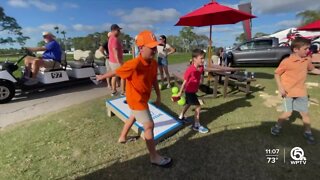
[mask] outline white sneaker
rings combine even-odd
[[[167,87],[168,89],[171,88],[171,84],[168,84]]]
[[[192,128],[194,130],[200,133],[204,133],[203,134],[210,132],[208,131],[210,130],[202,126],[201,125],[197,127],[193,125]]]

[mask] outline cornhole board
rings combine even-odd
[[[176,132],[177,131],[182,127],[182,123],[178,121],[174,118],[152,104],[149,103],[149,107],[152,118],[154,122],[154,139],[157,143]],[[131,113],[129,106],[125,103],[126,97],[122,97],[115,99],[111,100],[107,100],[106,103],[107,113],[110,118],[112,115],[116,115],[119,118],[124,122],[128,119]],[[136,132],[144,139],[144,132],[143,125],[140,123],[136,121],[132,127],[132,129]]]

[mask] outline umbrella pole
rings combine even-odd
[[[208,55],[207,60],[208,58],[208,67],[211,67],[212,62],[211,58],[212,54],[211,51],[212,53],[212,25],[210,25],[210,31],[209,40]],[[208,73],[208,86],[210,86],[211,75],[212,74]]]
[[[208,64],[210,68],[211,66],[211,62],[212,64],[211,60],[212,52],[212,25],[210,25],[210,29],[209,42],[208,58]]]

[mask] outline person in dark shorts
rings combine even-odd
[[[196,107],[195,112],[194,118],[194,122],[192,126],[192,129],[201,133],[208,133],[209,131],[208,129],[203,126],[200,125],[200,112],[201,108],[200,103],[196,94],[197,90],[198,91],[201,78],[201,76],[204,70],[203,65],[205,56],[205,52],[199,49],[195,49],[192,53],[192,64],[189,66],[185,72],[184,76],[184,80],[182,85],[180,91],[177,96],[181,97],[183,90],[185,90],[186,102],[186,104],[183,109],[179,117],[179,120],[183,122],[187,122],[184,116],[187,111],[192,104]]]

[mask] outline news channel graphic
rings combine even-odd
[[[287,152],[285,148],[282,149],[278,148],[269,148],[265,149],[266,162],[269,164],[275,164],[280,163],[294,165],[306,165],[307,161],[307,159],[303,149],[300,147],[295,147],[291,149],[288,149],[291,151]]]

